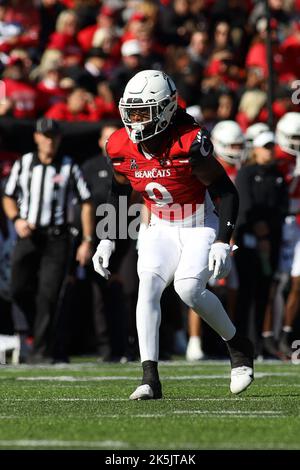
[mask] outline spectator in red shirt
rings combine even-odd
[[[256,27],[258,35],[254,40],[248,51],[246,58],[246,66],[251,67],[259,67],[263,72],[266,78],[268,74],[267,47],[266,48],[267,27],[267,18],[262,18],[257,22]],[[282,72],[283,63],[283,59],[278,40],[277,22],[274,20],[271,21],[272,35],[272,43],[273,61],[274,71],[278,73]]]
[[[5,115],[11,113],[15,118],[26,119],[36,118],[38,110],[38,94],[36,89],[28,80],[28,76],[26,64],[21,58],[16,57],[12,57],[3,74],[6,91],[6,100],[2,104],[0,110],[0,115]]]
[[[0,5],[0,51],[8,52],[10,48],[14,46],[17,42],[22,32],[22,26],[6,20],[6,14],[8,6],[8,0],[1,0]]]
[[[55,31],[56,23],[57,19],[59,15],[65,8],[63,4],[58,0],[41,0],[38,10],[39,11],[41,28],[39,40],[39,51],[43,52],[49,40],[49,36]]]
[[[98,31],[104,30],[109,31],[115,36],[116,10],[111,8],[107,5],[103,5],[100,9],[98,15],[96,19],[97,23],[94,25],[89,26],[80,31],[77,38],[80,45],[82,49],[86,52],[92,47],[101,47],[93,42]]]
[[[56,24],[56,31],[51,34],[48,45],[47,44],[47,49],[57,49],[63,52],[65,58],[72,56],[78,57],[80,61],[82,54],[80,46],[77,41],[77,27],[78,23],[77,16],[75,12],[71,10],[65,10],[59,14]]]
[[[39,93],[39,108],[44,112],[48,110],[53,105],[60,102],[64,102],[68,92],[69,91],[61,86],[62,78],[62,72],[59,64],[55,64],[54,62],[51,64],[40,73],[40,80],[37,85],[37,89]]]
[[[10,23],[19,24],[22,29],[21,34],[10,40],[6,52],[10,51],[14,47],[36,47],[38,43],[40,28],[40,18],[39,13],[32,0],[11,0],[10,4],[7,9],[5,16],[5,21]]]
[[[71,122],[80,121],[99,121],[99,113],[95,105],[94,101],[92,97],[85,89],[79,88],[75,88],[70,94],[67,99],[67,103],[58,103],[54,105],[50,108],[46,114],[46,117],[56,120],[62,120]]]
[[[285,81],[285,82],[294,80],[299,77],[300,63],[300,26],[299,22],[294,22],[292,34],[287,37],[281,45],[281,51],[283,58],[283,64],[282,71],[279,78],[280,81]]]

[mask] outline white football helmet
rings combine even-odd
[[[258,123],[253,124],[247,128],[245,135],[247,147],[252,148],[254,139],[260,134],[264,132],[270,131],[270,129],[268,125],[264,123],[260,122],[256,122]]]
[[[300,113],[294,112],[288,112],[278,121],[276,129],[276,142],[282,150],[291,155],[296,156],[300,153]]]
[[[216,156],[222,159],[226,162],[230,164],[235,166],[239,165],[241,161],[245,158],[245,139],[242,131],[239,125],[234,121],[230,120],[226,120],[218,123],[213,129],[211,134],[211,138],[215,149]]]
[[[165,130],[169,124],[173,115],[177,108],[177,94],[176,87],[172,79],[163,72],[155,70],[145,70],[136,74],[126,85],[123,96],[120,100],[119,107],[121,117],[130,138],[135,144],[146,140]]]

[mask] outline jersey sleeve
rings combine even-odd
[[[84,202],[91,200],[91,194],[86,181],[83,176],[82,172],[78,165],[75,162],[72,167],[72,175],[74,182],[74,188],[81,203]]]
[[[117,137],[114,132],[111,136],[107,141],[105,146],[105,150],[110,167],[114,170],[119,173],[124,174],[124,167],[125,157],[121,155],[118,147],[116,144]]]
[[[199,129],[191,144],[189,151],[189,159],[192,166],[199,166],[203,160],[212,157],[214,153],[214,149],[213,145],[211,141],[209,132],[204,128]]]
[[[7,181],[5,186],[4,193],[7,196],[17,199],[17,197],[19,186],[19,176],[21,168],[21,163],[18,159],[14,164],[11,171],[10,175]]]

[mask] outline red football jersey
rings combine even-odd
[[[160,152],[154,156],[145,156],[139,149],[139,145],[133,143],[130,139],[125,128],[115,131],[108,140],[106,148],[108,156],[111,158],[114,169],[128,178],[133,189],[142,194],[145,204],[152,214],[169,221],[185,220],[197,211],[204,220],[204,211],[206,188],[192,173],[192,167],[189,160],[189,155],[192,145],[195,152],[199,146],[199,158],[211,158],[211,155],[206,155],[201,142],[201,130],[198,125],[188,124],[175,129],[171,127],[167,135],[168,141]]]

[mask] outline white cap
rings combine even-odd
[[[136,55],[140,55],[141,51],[140,45],[138,40],[134,39],[132,39],[124,42],[121,48],[121,52],[122,56],[129,56]]]
[[[273,132],[269,131],[265,131],[256,136],[253,142],[253,147],[263,147],[268,144],[271,143],[275,144],[275,137]]]

